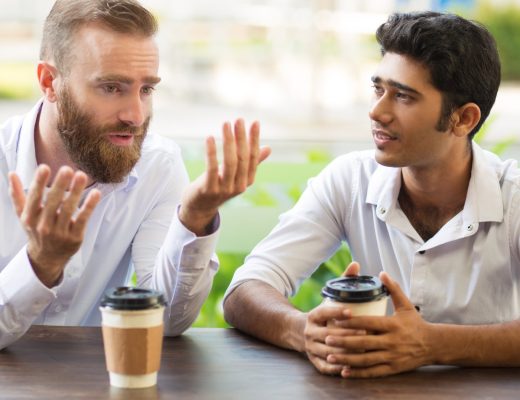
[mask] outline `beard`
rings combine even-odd
[[[68,87],[64,87],[61,92],[57,103],[58,113],[57,129],[60,137],[71,160],[76,166],[96,182],[105,183],[121,183],[130,172],[141,156],[141,151],[151,117],[148,117],[142,125],[138,127],[130,125],[121,121],[115,124],[95,125],[93,115],[81,111],[80,107],[74,99]],[[129,146],[118,146],[110,142],[107,138],[108,134],[117,134],[116,133],[133,134],[133,143]]]

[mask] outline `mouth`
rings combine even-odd
[[[372,132],[374,140],[377,146],[381,146],[391,142],[397,140],[397,137],[394,136],[385,131],[377,129],[373,129]]]
[[[119,132],[117,133],[112,133],[107,135],[108,140],[112,143],[118,146],[129,146],[133,144],[134,138],[135,135],[129,133]]]

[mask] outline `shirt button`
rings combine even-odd
[[[421,250],[420,252],[419,250],[419,254],[422,254],[420,255],[425,254],[425,250]]]
[[[63,308],[59,303],[57,306],[56,304],[55,311],[57,313],[58,313],[62,311],[63,309]]]
[[[382,215],[386,213],[386,209],[384,207],[380,207],[379,211]]]
[[[473,225],[469,225],[466,227],[467,231],[472,231],[473,229]]]

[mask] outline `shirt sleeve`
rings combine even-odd
[[[238,268],[226,293],[225,298],[239,285],[250,280],[260,280],[270,285],[286,297],[294,295],[303,281],[309,277],[318,267],[321,263],[331,257],[339,247],[344,239],[344,225],[349,207],[348,193],[341,193],[342,189],[337,184],[338,179],[336,175],[340,167],[337,161],[332,163],[319,175],[315,178],[310,180],[308,186],[295,206],[289,211],[281,215],[278,224],[268,236],[257,245],[246,259],[244,265]],[[347,182],[342,183],[348,186]]]
[[[173,164],[169,166],[171,171],[167,177],[161,177],[164,190],[156,204],[141,225],[134,239],[132,247],[132,260],[137,277],[137,286],[158,290],[164,293],[167,304],[165,311],[165,335],[178,335],[185,331],[195,320],[211,288],[212,282],[219,265],[215,253],[219,224],[218,215],[213,225],[213,232],[206,236],[199,237],[185,228],[178,218],[177,212],[182,192],[190,181],[179,154]]]
[[[43,285],[34,272],[27,255],[25,245],[18,253],[6,266],[0,273],[0,350],[19,339],[29,328],[33,322],[42,312],[56,297],[55,292]]]

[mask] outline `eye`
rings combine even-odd
[[[413,98],[409,95],[405,93],[401,92],[397,92],[395,95],[396,98],[401,100],[408,101],[412,100]]]
[[[149,86],[145,87],[144,86],[141,90],[143,94],[148,95],[152,95],[155,90],[155,87]]]
[[[106,93],[111,94],[119,92],[120,90],[118,86],[113,84],[108,84],[103,86],[103,89]]]
[[[384,94],[384,89],[380,86],[375,84],[373,85],[372,86],[374,90],[374,93],[378,96],[380,96]]]

